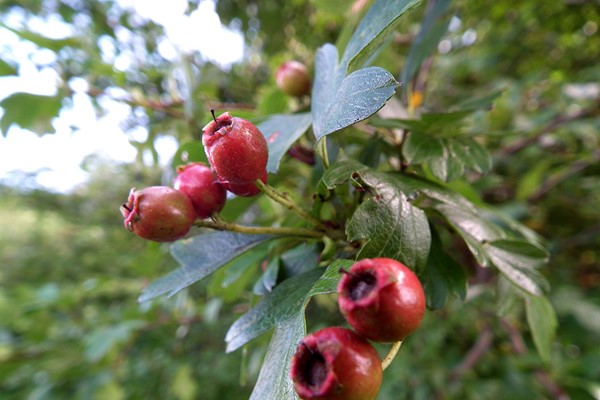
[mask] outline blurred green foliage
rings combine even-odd
[[[493,167],[486,176],[474,175],[447,184],[474,202],[490,202],[547,238],[552,258],[542,271],[552,286],[549,296],[559,317],[559,328],[549,364],[544,364],[536,353],[524,316],[512,307],[512,298],[485,285],[494,278],[456,246],[454,258],[465,266],[473,285],[465,301],[453,300],[440,310],[428,313],[420,332],[407,340],[384,377],[381,399],[600,398],[600,289],[600,154],[599,83],[600,11],[595,1],[454,1],[446,14],[456,16],[431,62],[397,98],[407,103],[416,92],[423,96],[422,111],[440,112],[500,89],[502,93],[489,113],[476,113],[462,128],[475,135],[493,156]],[[5,185],[0,188],[0,389],[2,399],[246,399],[250,393],[269,339],[265,336],[228,355],[223,340],[229,326],[258,299],[252,293],[252,284],[261,274],[262,260],[251,260],[234,285],[222,288],[234,265],[168,299],[139,304],[135,301],[147,282],[177,267],[165,246],[141,241],[122,228],[118,210],[130,187],[166,183],[169,175],[144,162],[141,154],[135,166],[112,165],[99,159],[88,161],[91,182],[67,195]],[[273,73],[281,61],[293,57],[313,66],[315,49],[328,41],[342,46],[360,17],[349,10],[356,1],[218,1],[217,10],[225,24],[240,24],[250,56],[227,72],[188,54],[175,66],[160,56],[155,46],[163,28],[135,16],[112,1],[20,1],[1,2],[0,23],[14,12],[29,18],[55,17],[75,26],[76,36],[62,40],[47,39],[24,28],[14,30],[22,38],[56,54],[55,68],[63,81],[56,98],[42,99],[38,108],[17,116],[7,107],[2,118],[3,135],[13,123],[45,135],[50,120],[73,94],[68,82],[79,76],[88,83],[88,95],[100,107],[102,96],[111,96],[109,89],[122,88],[127,95],[122,100],[132,108],[130,127],[143,126],[151,132],[144,143],[131,143],[157,160],[153,142],[162,135],[174,136],[181,144],[197,139],[209,106],[232,109],[251,118],[307,106],[282,96],[275,87]],[[399,76],[411,42],[417,35],[425,9],[423,5],[403,21],[376,63]],[[120,28],[138,39],[142,53],[131,70],[120,71],[104,59],[98,44],[101,37],[114,43],[117,53],[126,52],[130,44],[115,39]],[[310,330],[342,322],[330,295],[315,297],[306,312]],[[292,189],[318,175],[295,160],[285,160],[273,185]],[[223,213],[234,219],[244,209],[260,211],[265,219],[283,212],[264,201],[235,200]],[[2,54],[2,70],[14,74],[14,60]],[[177,87],[191,91],[192,103],[184,105]],[[189,70],[193,80],[176,78],[174,71]],[[20,109],[18,96],[2,102]]]

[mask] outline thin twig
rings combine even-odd
[[[600,160],[600,150],[596,150],[591,157],[573,162],[568,168],[550,177],[540,185],[540,186],[532,195],[528,197],[528,201],[534,203],[539,201],[550,191],[564,181],[579,173],[588,167],[596,165]]]
[[[534,375],[539,382],[555,400],[569,400],[570,396],[561,388],[557,384],[548,373],[540,368],[535,368]],[[502,326],[509,336],[510,341],[514,352],[519,355],[524,355],[527,351],[527,347],[521,333],[510,322],[505,319],[500,320]]]
[[[287,195],[278,191],[270,185],[264,183],[260,180],[256,180],[256,184],[260,189],[264,193],[269,197],[278,203],[284,206],[306,221],[317,227],[326,228],[321,220],[311,215],[306,211],[304,210],[298,205]]]
[[[509,146],[505,147],[501,152],[505,155],[510,155],[538,142],[543,136],[555,130],[562,125],[581,119],[594,116],[600,115],[600,102],[596,102],[595,104],[587,108],[584,108],[575,113],[568,115],[558,115],[548,123],[531,136],[524,138]]]
[[[310,229],[294,227],[260,227],[237,225],[239,224],[225,222],[221,220],[197,220],[194,225],[201,228],[207,228],[222,231],[228,231],[249,234],[266,234],[284,236],[292,236],[312,238],[322,238],[327,234]]]
[[[454,383],[458,381],[466,372],[473,369],[473,368],[478,362],[488,351],[493,341],[493,333],[489,326],[486,325],[484,329],[480,333],[476,341],[468,352],[458,366],[456,366],[450,374],[450,381]]]

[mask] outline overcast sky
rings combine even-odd
[[[64,192],[85,181],[88,175],[78,166],[87,155],[97,153],[118,161],[132,162],[137,152],[129,143],[130,137],[122,131],[121,125],[130,111],[128,106],[112,101],[106,101],[103,105],[109,112],[104,117],[97,119],[89,98],[84,94],[86,83],[75,81],[73,107],[62,111],[53,124],[57,132],[42,137],[13,125],[10,129],[6,138],[0,136],[0,180],[6,182],[17,170],[28,173],[40,171],[36,182],[48,189]],[[204,57],[225,67],[241,59],[243,52],[243,36],[238,32],[229,30],[221,24],[212,1],[202,1],[196,10],[185,16],[187,0],[119,0],[121,6],[133,9],[141,16],[164,26],[167,39],[159,44],[159,50],[165,58],[176,61],[180,52],[200,52]],[[44,64],[52,61],[54,56],[51,51],[37,49],[35,45],[21,40],[10,31],[0,27],[0,50],[12,60],[19,64],[19,77],[0,77],[0,100],[15,92],[26,92],[44,95],[56,94],[57,74],[49,68],[38,69],[34,63]],[[70,26],[54,20],[35,20],[27,27],[49,37],[58,38],[71,36]],[[176,150],[176,142],[165,137],[157,143],[162,162],[166,164]],[[14,13],[5,17],[6,24],[18,29],[23,20],[22,15]],[[147,132],[141,126],[133,135],[135,140],[143,140]],[[115,60],[116,66],[126,68],[128,60],[122,57]],[[71,125],[79,128],[72,132]]]

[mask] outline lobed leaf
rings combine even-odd
[[[174,242],[171,246],[171,254],[180,263],[181,267],[152,282],[144,289],[139,297],[138,302],[150,300],[164,294],[170,297],[186,287],[206,277],[239,255],[264,242],[273,238],[273,236],[265,235],[250,235],[231,232],[210,232]]]
[[[317,268],[295,276],[284,281],[276,287],[269,293],[253,308],[233,323],[225,337],[227,344],[227,353],[235,350],[279,324],[283,323],[289,319],[303,314],[305,306],[310,298],[315,295],[335,291],[335,286],[339,277],[339,268],[344,266],[349,260],[337,260],[325,270]]]
[[[313,127],[317,141],[327,135],[365,119],[377,112],[394,93],[398,83],[390,73],[381,67],[369,67],[352,73],[343,80],[338,88],[325,99],[318,99],[319,103],[312,104],[314,123]]]
[[[449,255],[444,250],[440,239],[435,230],[432,230],[432,239],[431,248],[427,262],[426,268],[420,276],[422,280],[426,296],[428,309],[439,309],[443,307],[450,295],[454,295],[464,300],[466,296],[467,286],[467,276],[465,270]]]
[[[293,354],[295,353],[297,344],[305,334],[305,324],[304,317],[300,314],[295,316],[284,321],[276,326],[272,337],[255,386],[249,400],[291,400],[296,398],[295,390],[292,381],[289,376],[289,367]]]
[[[348,224],[346,230],[349,240],[367,239],[359,254],[360,258],[383,257],[388,257],[401,261],[412,268],[421,269],[425,267],[430,248],[431,235],[427,218],[424,211],[412,205],[407,195],[403,192],[402,187],[397,185],[393,175],[371,170],[367,170],[361,173],[357,173],[373,195],[363,202],[357,209]]]
[[[535,296],[527,295],[525,299],[527,321],[531,331],[532,337],[538,353],[544,362],[550,363],[551,359],[552,347],[558,325],[557,317],[550,301],[544,296]]]
[[[362,20],[350,39],[347,45],[340,64],[339,73],[345,76],[347,72],[354,71],[364,66],[364,61],[370,57],[381,45],[389,34],[397,27],[400,17],[420,3],[420,0],[376,0]]]
[[[249,341],[275,327],[257,382],[251,395],[251,399],[271,399],[275,400],[295,398],[293,387],[289,372],[290,360],[296,349],[297,344],[306,332],[304,312],[310,298],[315,295],[335,292],[340,278],[339,268],[348,268],[354,262],[350,260],[337,260],[324,270],[317,268],[293,277],[280,284],[270,293],[265,296],[256,306],[241,317],[232,325],[226,335],[227,347],[228,352],[234,351]]]
[[[315,75],[311,98],[311,112],[313,123],[313,129],[315,132],[320,131],[325,123],[326,111],[337,89],[335,78],[338,59],[338,53],[337,49],[334,45],[327,43],[318,49],[316,53],[315,64]]]
[[[536,268],[547,262],[548,258],[548,254],[546,250],[532,243],[523,241],[515,240],[503,239],[484,244],[484,248],[490,260],[500,271],[505,277],[515,285],[526,292],[535,296],[541,296],[548,287],[548,284],[543,276]]]

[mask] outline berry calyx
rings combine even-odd
[[[203,128],[202,140],[209,163],[225,189],[239,196],[252,196],[258,194],[260,190],[256,186],[254,182],[259,179],[266,183],[267,177],[266,167],[268,159],[268,148],[266,140],[262,133],[251,122],[241,118],[232,117],[230,112],[226,112],[215,118],[213,112],[213,120]]]
[[[394,342],[402,340],[413,332],[419,327],[425,311],[425,296],[421,283],[415,274],[403,264],[390,258],[374,258],[361,260],[352,265],[348,272],[345,272],[338,285],[338,304],[341,312],[348,322],[359,334],[368,339],[380,342]]]
[[[301,97],[308,94],[311,88],[311,79],[308,70],[305,65],[297,61],[287,61],[280,65],[276,72],[276,84],[285,93],[292,96]]]
[[[292,358],[290,370],[291,376],[296,392],[301,399],[338,400],[368,400],[375,399],[379,390],[382,380],[382,367],[376,351],[370,343],[351,330],[339,327],[328,327],[310,334],[303,338]]]
[[[187,195],[190,199],[197,214],[198,218],[203,219],[207,218],[223,209],[226,201],[226,191],[222,184],[217,180],[212,170],[203,163],[189,163],[177,168],[177,175],[174,181],[174,188]]]
[[[160,242],[170,242],[181,238],[189,231],[196,217],[196,213],[190,199],[183,193],[169,187],[161,186],[153,186],[138,190],[132,187],[126,203],[121,206],[120,210],[123,217],[125,228],[145,239]]]

